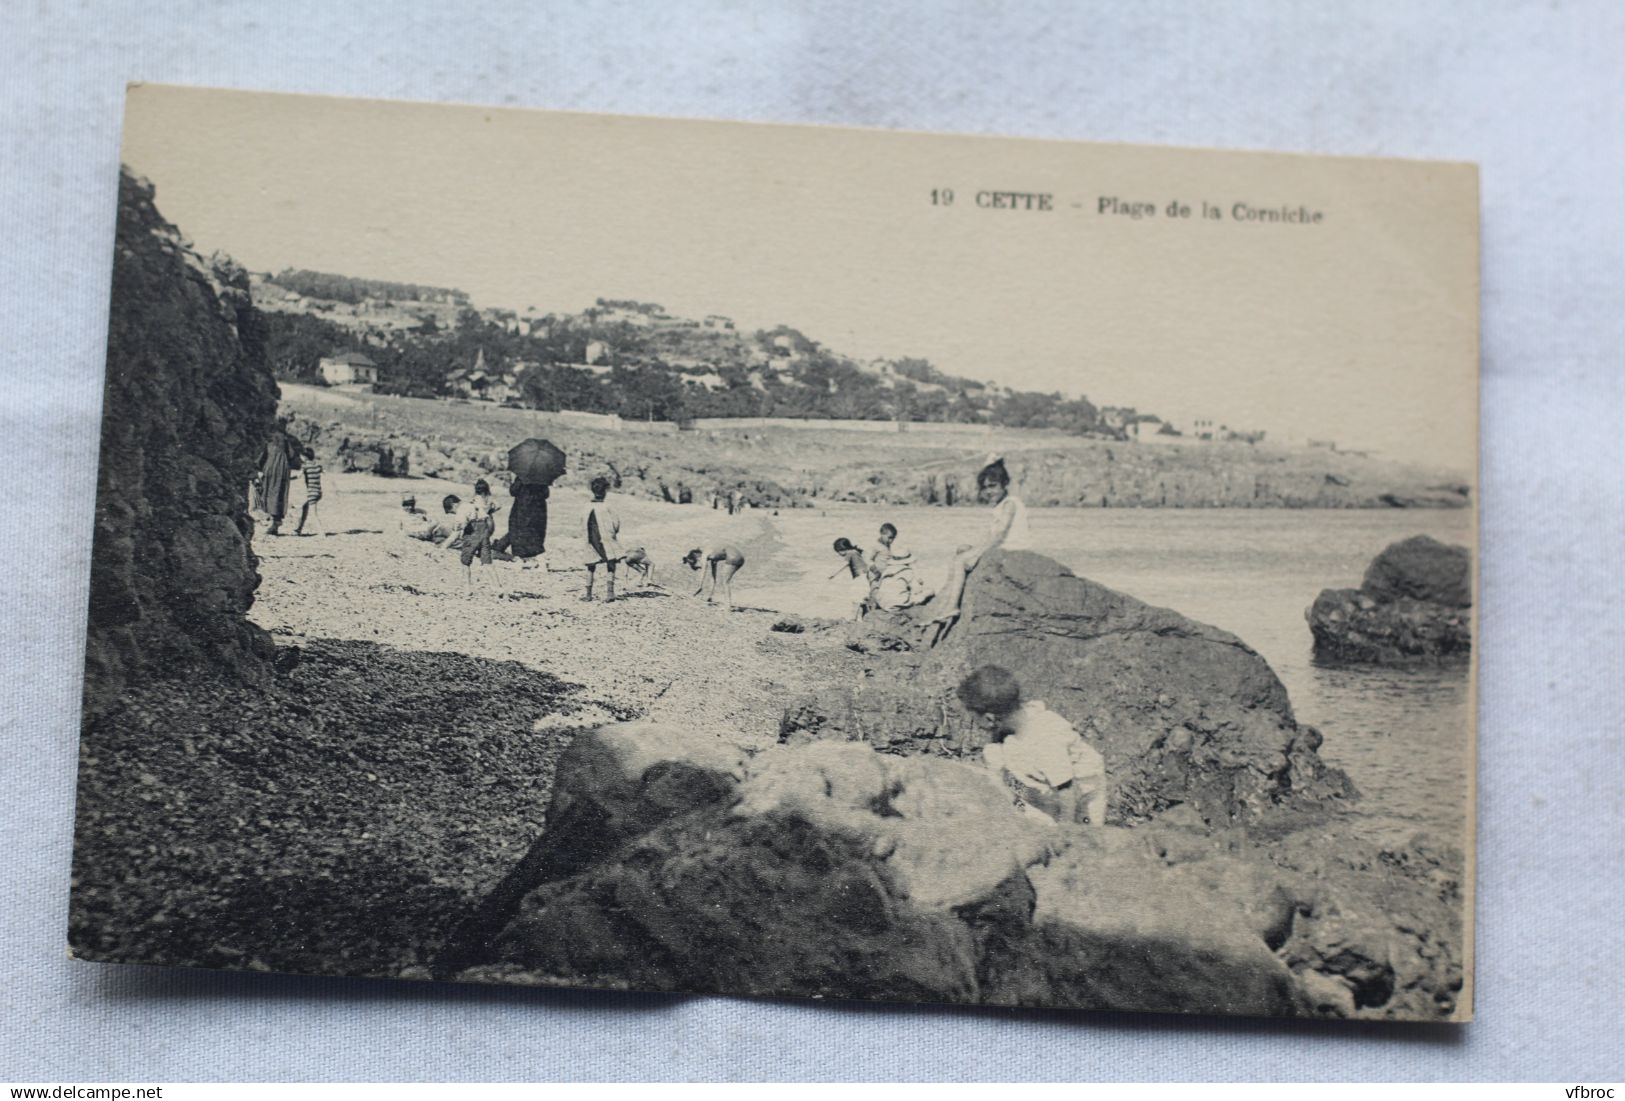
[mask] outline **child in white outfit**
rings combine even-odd
[[[1108,801],[1104,757],[1080,737],[1069,722],[1037,700],[1022,702],[1020,686],[1013,675],[1001,667],[989,665],[975,670],[959,685],[958,694],[965,707],[987,724],[993,739],[983,750],[984,763],[1002,773],[1021,801],[1064,823],[1086,821],[1095,826],[1103,825]]]

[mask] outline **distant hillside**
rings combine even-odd
[[[308,297],[355,304],[368,299],[390,300],[397,299],[427,302],[469,303],[468,295],[460,290],[353,277],[304,269],[285,269],[274,276],[272,281],[283,288]]]
[[[287,386],[280,409],[296,416],[294,431],[337,469],[376,470],[387,452],[391,471],[468,483],[479,477],[506,478],[506,451],[516,440],[541,433],[571,456],[563,485],[581,487],[597,473],[620,474],[622,492],[668,500],[688,489],[703,506],[708,491],[738,489],[756,506],[774,508],[860,502],[905,505],[974,504],[974,473],[990,449],[1002,453],[1022,499],[1030,506],[1172,508],[1461,508],[1471,503],[1471,489],[1432,471],[1354,454],[1238,444],[1127,445],[1023,428],[963,432],[918,425],[909,432],[740,428],[684,431],[673,425],[623,425],[616,431],[580,418],[554,417],[482,402],[456,403]]]
[[[294,271],[255,277],[255,296],[271,318],[271,358],[281,379],[315,383],[321,356],[362,349],[380,365],[383,391],[410,396],[464,397],[543,409],[611,413],[638,419],[679,421],[709,417],[780,417],[968,423],[1055,429],[1073,434],[1122,439],[1145,425],[1162,426],[1155,416],[1124,408],[1100,408],[1086,398],[1025,391],[948,375],[920,357],[862,360],[835,351],[789,325],[746,331],[721,314],[695,319],[672,315],[658,303],[601,298],[578,314],[474,308],[460,291]]]

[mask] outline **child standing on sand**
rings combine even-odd
[[[988,665],[975,670],[958,685],[958,698],[991,732],[992,740],[983,750],[984,764],[1001,773],[1021,804],[1035,808],[1062,823],[1077,823],[1086,819],[1093,826],[1104,825],[1107,803],[1106,768],[1101,754],[1082,740],[1070,723],[1037,700],[1022,702],[1019,681],[1003,667]]]
[[[306,495],[295,530],[295,535],[306,535],[303,529],[308,519],[317,531],[325,531],[321,527],[319,515],[319,504],[322,498],[322,480],[323,467],[317,462],[313,449],[307,446],[303,448],[303,458],[302,473],[306,489]]]
[[[593,589],[597,567],[604,564],[607,574],[606,603],[615,600],[615,578],[616,564],[626,555],[617,542],[621,525],[618,515],[605,501],[611,485],[609,478],[600,476],[593,479],[590,486],[594,498],[585,513],[583,530],[586,546],[587,590],[582,600],[589,602],[593,599]]]
[[[831,575],[831,580],[847,575],[842,584],[842,597],[843,611],[853,619],[861,619],[868,607],[870,592],[869,568],[861,548],[856,547],[849,539],[843,537],[834,540],[833,549],[843,560],[841,568]]]
[[[495,526],[494,515],[502,509],[491,496],[489,484],[483,479],[475,481],[473,498],[461,510],[455,530],[461,533],[460,560],[465,572],[465,583],[472,585],[472,562],[477,555],[485,568],[493,563],[492,542]]]

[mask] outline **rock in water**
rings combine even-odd
[[[1374,558],[1367,570],[1360,588],[1374,599],[1384,601],[1406,598],[1462,609],[1469,608],[1472,602],[1470,555],[1466,547],[1445,544],[1425,535],[1419,535],[1390,545]]]
[[[1360,589],[1323,590],[1306,613],[1314,641],[1315,657],[1324,662],[1392,665],[1461,663],[1469,660],[1471,648],[1471,563],[1468,548],[1444,544],[1421,535],[1390,545],[1374,559],[1367,570]]]
[[[961,619],[943,644],[925,654],[869,649],[871,675],[854,685],[839,685],[791,705],[784,718],[782,740],[793,742],[827,738],[860,739],[888,751],[967,754],[986,740],[954,695],[958,682],[976,667],[993,663],[1016,673],[1026,694],[1066,718],[1105,758],[1111,785],[1107,821],[1132,824],[1177,804],[1188,804],[1208,823],[1253,821],[1275,808],[1355,795],[1345,775],[1320,762],[1318,731],[1297,725],[1284,687],[1264,660],[1235,636],[1081,578],[1044,556],[1023,550],[987,554],[967,582]],[[887,620],[885,638],[897,633]]]
[[[87,720],[107,708],[127,681],[204,665],[259,684],[270,676],[271,639],[244,616],[259,583],[246,492],[274,423],[277,389],[266,360],[264,320],[249,300],[247,273],[226,259],[200,257],[154,207],[152,185],[123,172],[120,181],[93,550],[85,696]]]

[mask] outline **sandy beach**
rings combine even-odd
[[[116,859],[124,870],[118,890],[90,887],[76,895],[76,924],[127,931],[96,948],[110,955],[186,965],[421,977],[453,924],[542,832],[554,764],[577,731],[620,719],[647,717],[765,745],[775,742],[784,700],[804,690],[813,670],[846,653],[824,635],[773,632],[778,619],[747,581],[749,569],[772,570],[783,549],[772,517],[619,499],[629,545],[648,544],[661,570],[653,587],[635,586],[613,603],[581,601],[586,579],[572,535],[588,495],[566,487],[554,496],[548,568],[522,570],[516,562],[474,567],[474,586],[466,586],[457,554],[407,539],[396,530],[403,490],[427,504],[466,486],[340,474],[328,476],[323,535],[270,537],[261,523],[253,540],[262,579],[252,617],[275,638],[285,666],[267,692],[227,682],[158,683],[129,693],[85,741],[104,757],[141,747],[140,800],[122,796],[123,774],[88,758],[78,837],[82,862]],[[696,577],[677,561],[687,543],[727,538],[751,556],[732,611],[691,598]],[[177,861],[190,870],[177,887]]]
[[[689,722],[770,738],[776,733],[777,711],[771,703],[792,679],[804,642],[768,631],[782,610],[816,614],[820,593],[800,593],[799,574],[785,547],[779,519],[760,509],[739,514],[614,495],[612,501],[623,518],[622,546],[645,546],[656,562],[655,584],[647,585],[620,572],[616,601],[607,604],[602,572],[591,604],[582,601],[587,579],[578,532],[590,495],[577,488],[559,488],[550,501],[548,552],[534,569],[503,561],[475,566],[468,585],[456,553],[406,538],[397,532],[403,492],[436,511],[445,493],[471,494],[469,487],[428,479],[401,480],[342,473],[331,478],[323,516],[328,535],[268,537],[262,526],[254,544],[264,578],[252,617],[285,644],[308,638],[352,638],[406,651],[445,651],[493,661],[509,661],[585,686],[584,693],[605,711]],[[699,578],[679,561],[687,548],[725,541],[741,548],[748,558],[734,589],[739,606],[732,611],[692,597]],[[497,501],[512,502],[499,486]]]

